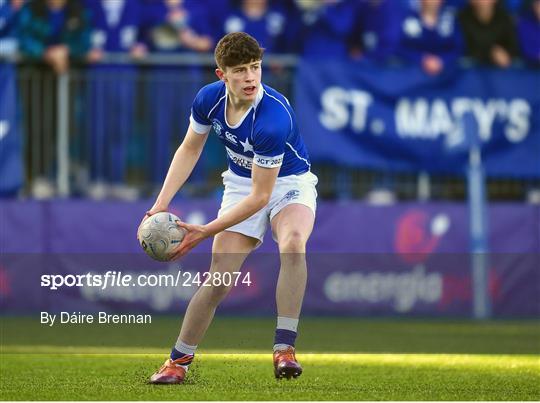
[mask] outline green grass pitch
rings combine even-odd
[[[423,321],[347,319],[304,319],[301,323],[301,335],[298,341],[298,357],[305,369],[300,379],[276,381],[273,377],[270,349],[274,319],[248,319],[218,318],[212,326],[191,369],[184,385],[156,386],[147,384],[148,377],[165,359],[178,330],[179,319],[155,317],[151,325],[85,326],[43,327],[36,318],[4,318],[1,323],[0,400],[540,400],[540,324],[534,321],[477,323],[465,321]]]

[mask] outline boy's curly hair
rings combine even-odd
[[[260,47],[258,42],[253,37],[246,33],[242,32],[234,32],[226,35],[219,41],[215,49],[214,55],[218,67],[221,69],[251,62],[261,60],[264,52],[264,49]]]

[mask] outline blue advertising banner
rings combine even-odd
[[[14,195],[22,185],[23,181],[22,160],[22,142],[19,130],[17,116],[17,106],[15,66],[11,64],[0,63],[0,197]]]
[[[351,166],[396,171],[420,171],[465,174],[469,147],[473,144],[480,144],[487,175],[498,176],[540,177],[540,71],[521,69],[500,70],[484,69],[457,69],[445,72],[437,77],[432,77],[415,68],[384,68],[368,65],[328,61],[317,63],[300,63],[297,75],[295,94],[295,106],[299,124],[311,157],[315,161],[327,161]]]
[[[178,262],[156,262],[146,256],[134,236],[142,215],[151,203],[142,201],[133,203],[73,201],[37,202],[1,201],[0,210],[0,314],[36,313],[47,309],[95,312],[104,309],[116,312],[137,311],[160,313],[178,313],[184,310],[198,285],[191,280],[209,269],[211,240],[206,241]],[[303,311],[307,315],[386,315],[468,317],[472,315],[473,291],[467,208],[464,204],[440,203],[406,203],[393,206],[375,207],[356,202],[342,203],[322,202],[318,209],[316,226],[309,242],[307,255],[309,276]],[[495,317],[540,317],[540,207],[520,204],[498,204],[489,208],[491,253],[487,255],[489,274],[489,292]],[[275,289],[280,262],[276,246],[268,232],[262,246],[247,259],[242,269],[242,277],[219,309],[230,314],[271,315],[275,313]],[[214,219],[220,202],[213,201],[181,201],[172,204],[172,211],[189,223],[203,223]],[[119,280],[129,276],[128,284]],[[249,281],[242,282],[249,271]]]

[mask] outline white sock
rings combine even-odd
[[[194,355],[197,348],[197,345],[189,345],[183,342],[182,342],[179,337],[175,345],[175,349],[179,352],[183,354],[185,354]]]
[[[277,319],[277,329],[282,329],[291,331],[296,332],[298,327],[299,319],[278,316]]]

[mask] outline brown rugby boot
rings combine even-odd
[[[179,384],[183,383],[187,371],[184,367],[186,363],[190,363],[194,357],[188,355],[187,357],[183,357],[173,361],[173,360],[169,358],[165,362],[158,371],[153,374],[150,379],[150,383],[155,384]]]
[[[287,378],[287,379],[296,378],[302,374],[302,368],[297,361],[295,355],[295,351],[294,347],[290,346],[284,350],[278,350],[274,352],[273,356],[274,368],[274,372],[276,379]]]

